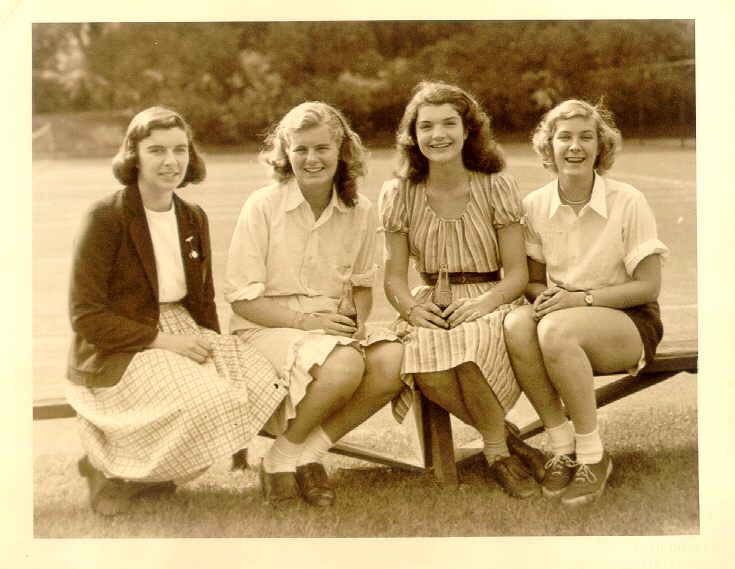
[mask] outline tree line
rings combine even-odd
[[[626,134],[689,136],[694,134],[695,101],[694,22],[690,20],[614,20],[606,21],[434,21],[142,23],[70,23],[33,25],[33,113],[104,110],[132,113],[151,104],[167,104],[183,112],[203,143],[228,144],[262,140],[262,134],[291,107],[305,100],[321,99],[341,108],[364,137],[385,137],[393,133],[414,85],[424,79],[444,80],[461,85],[476,97],[490,113],[495,131],[528,133],[545,110],[564,98],[603,99]]]

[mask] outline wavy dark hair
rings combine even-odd
[[[121,183],[127,186],[137,183],[138,175],[138,149],[140,141],[148,137],[153,130],[160,129],[181,128],[187,134],[189,159],[186,173],[178,187],[183,187],[190,183],[197,183],[203,181],[206,175],[206,169],[202,156],[194,144],[192,132],[190,127],[179,113],[169,108],[158,106],[152,106],[135,115],[128,126],[125,137],[117,153],[112,161],[112,169],[115,176]]]
[[[266,137],[266,149],[261,152],[261,157],[273,170],[274,178],[284,183],[295,175],[287,153],[290,143],[290,133],[299,132],[323,125],[328,125],[339,148],[338,164],[333,181],[339,198],[347,207],[355,207],[358,195],[357,181],[367,172],[367,152],[357,134],[352,130],[343,114],[337,109],[323,102],[309,101],[295,107],[289,111]]]
[[[506,163],[499,145],[494,138],[491,129],[489,116],[484,112],[476,100],[459,87],[445,83],[424,81],[414,87],[412,100],[408,103],[399,125],[396,137],[398,153],[398,165],[395,171],[396,175],[416,183],[426,179],[429,169],[428,161],[419,148],[416,136],[416,122],[419,109],[425,105],[437,105],[450,104],[460,116],[467,136],[462,149],[463,164],[467,169],[491,174],[501,171]]]
[[[600,174],[609,170],[613,164],[617,153],[622,147],[622,137],[614,121],[613,115],[605,106],[601,100],[594,105],[582,100],[570,99],[558,104],[544,115],[532,134],[532,142],[534,150],[540,157],[545,168],[552,172],[557,173],[558,169],[554,159],[552,141],[558,121],[576,117],[591,118],[595,121],[598,139],[598,152],[593,168]]]

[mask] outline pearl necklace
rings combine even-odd
[[[568,204],[573,205],[580,205],[586,203],[591,197],[592,189],[594,186],[595,178],[595,174],[593,171],[593,176],[592,185],[589,193],[584,199],[577,201],[572,200],[567,197],[564,193],[562,187],[558,181],[558,190],[559,194]]]

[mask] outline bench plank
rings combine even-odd
[[[482,448],[454,447],[450,415],[447,411],[424,397],[417,391],[415,395],[413,408],[423,456],[421,460],[397,456],[393,454],[380,452],[357,444],[339,442],[329,451],[345,456],[394,467],[431,470],[440,484],[447,487],[458,486],[457,464],[476,458],[482,452]],[[637,376],[626,375],[596,389],[597,407],[602,407],[661,382],[680,373],[698,373],[698,353],[693,342],[665,343],[655,359]],[[33,420],[70,418],[76,415],[73,409],[64,398],[51,398],[33,401]],[[541,433],[544,427],[538,419],[520,428],[520,434],[525,439]],[[258,435],[273,437],[267,433],[262,432]]]

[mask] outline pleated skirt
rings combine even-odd
[[[282,405],[267,424],[266,429],[273,434],[281,434],[287,427],[288,421],[296,416],[296,407],[306,394],[307,389],[313,378],[310,373],[311,367],[322,365],[337,346],[352,346],[364,355],[364,350],[369,346],[382,341],[399,341],[398,337],[385,327],[372,329],[365,339],[359,341],[352,338],[327,334],[320,330],[305,330],[290,328],[274,328],[256,327],[237,331],[238,335],[247,343],[253,346],[271,362],[283,382],[288,385],[289,392]]]

